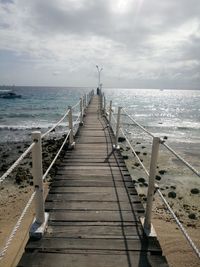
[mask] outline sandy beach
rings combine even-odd
[[[194,176],[185,168],[171,155],[162,149],[159,156],[157,182],[160,188],[178,217],[185,227],[197,246],[200,247],[200,193],[192,194],[191,190],[195,188],[200,190],[200,179]],[[14,171],[12,175],[2,183],[0,189],[1,193],[0,198],[0,248],[4,245],[7,237],[11,231],[33,191],[33,184],[31,174],[29,170],[31,159],[26,157],[20,167]],[[153,223],[159,239],[170,266],[177,267],[200,266],[199,260],[188,244],[175,223],[157,194],[155,194],[155,198],[153,212]],[[4,259],[0,262],[0,266],[15,266],[19,258],[21,245],[28,239],[28,229],[33,219],[34,213],[34,207],[32,205],[16,235],[12,244],[9,248]],[[145,206],[147,185],[148,180],[135,158],[127,147],[125,143],[122,143],[122,152],[126,159],[126,163],[131,173],[134,182],[139,194]],[[0,153],[2,160],[0,168],[2,174],[5,170],[24,150],[29,145],[26,143],[11,143],[0,145]],[[44,142],[43,149],[43,154],[45,161],[44,166],[44,170],[47,168],[52,158],[60,145],[62,140],[51,139]],[[147,169],[149,169],[151,145],[149,141],[145,143],[138,139],[134,144],[138,155],[142,160]],[[191,151],[184,150],[184,146],[179,145],[178,150],[179,148],[183,156],[187,156],[192,164],[196,167],[197,163],[196,145]],[[55,165],[47,180],[46,188],[56,172],[56,165]],[[175,192],[174,198],[168,196],[170,192]],[[60,158],[57,162],[59,165]]]

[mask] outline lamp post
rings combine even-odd
[[[98,87],[100,91],[101,94],[101,79],[100,81],[101,75],[101,71],[104,69],[102,68],[99,69],[99,67],[97,64],[96,66],[98,73]]]

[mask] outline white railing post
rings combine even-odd
[[[147,195],[147,201],[145,217],[144,224],[144,228],[145,232],[147,235],[151,235],[151,231],[152,233],[153,231],[151,224],[152,210],[153,202],[155,187],[155,179],[157,166],[157,162],[159,150],[160,138],[158,137],[154,137],[153,140],[152,150],[150,167],[149,178],[149,183]]]
[[[101,112],[103,112],[103,105],[104,93],[101,93],[100,97],[101,105]]]
[[[111,128],[111,124],[112,110],[112,100],[110,101],[109,112],[109,125]]]
[[[70,132],[69,139],[69,145],[71,148],[74,144],[73,128],[73,123],[72,110],[71,106],[68,106],[69,111],[68,116],[68,120]]]
[[[88,106],[88,95],[86,93],[85,97],[86,107]]]
[[[80,126],[84,125],[83,124],[83,100],[84,99],[80,98]]]
[[[106,98],[104,94],[103,101],[104,99],[103,104],[103,111],[105,115],[106,113]]]
[[[43,178],[42,180],[43,175],[42,156],[41,134],[41,132],[37,131],[36,131],[32,133],[32,139],[35,143],[35,145],[32,150],[32,171],[34,184],[36,193],[35,198],[35,207],[36,221],[38,224],[42,224],[44,222],[45,218],[44,202],[43,189]]]
[[[47,224],[49,215],[45,212],[44,203],[44,197],[43,180],[43,176],[42,155],[41,134],[41,132],[37,131],[36,131],[32,133],[32,139],[35,144],[33,148],[32,149],[32,172],[35,189],[35,218],[31,227],[29,231],[30,236],[38,239],[42,237],[46,229]]]
[[[120,119],[121,111],[122,107],[118,107],[118,111],[117,120],[116,129],[115,144],[115,148],[118,149],[118,139],[119,133],[120,123]]]

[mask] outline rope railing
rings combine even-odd
[[[55,129],[66,117],[69,113],[69,110],[67,110],[67,111],[61,119],[53,126],[46,132],[43,134],[42,134],[41,138],[43,139],[45,137]]]
[[[134,154],[134,155],[137,159],[140,165],[143,169],[147,176],[148,177],[149,177],[149,173],[144,165],[138,156],[136,152],[130,142],[123,130],[121,127],[120,130],[121,131],[123,135],[126,140],[126,141]]]
[[[80,106],[80,101],[82,100],[79,100],[73,107],[72,105],[72,109],[74,109],[79,106]]]
[[[66,136],[64,141],[63,142],[63,143],[60,148],[58,152],[54,158],[50,165],[43,176],[43,181],[45,180],[49,172],[56,161],[62,150],[64,146],[65,145],[71,131],[70,129],[68,133]]]
[[[145,132],[152,137],[154,137],[154,136],[151,132],[147,130],[140,124],[130,116],[127,112],[125,108],[123,108],[123,110],[129,119],[134,122],[137,126]]]
[[[88,95],[84,95],[84,97],[80,99],[80,101],[71,108],[67,110],[67,111],[59,121],[46,132],[43,135],[39,132],[33,132],[32,135],[33,142],[26,150],[13,164],[0,178],[0,183],[4,181],[7,176],[11,174],[11,173],[21,162],[32,150],[32,156],[33,178],[35,186],[35,190],[32,194],[20,216],[17,222],[8,238],[4,246],[0,251],[0,260],[3,259],[8,249],[28,210],[34,198],[36,202],[35,205],[36,210],[35,223],[40,226],[46,223],[45,220],[44,204],[43,199],[43,183],[52,167],[55,163],[62,150],[68,139],[69,139],[69,145],[72,145],[70,137],[73,133],[73,128],[76,123],[80,120],[84,110],[87,106],[91,100],[92,96],[94,95],[94,91],[91,91]],[[41,140],[45,137],[57,127],[68,115],[69,123],[69,130],[63,142],[56,155],[49,166],[44,175],[43,176],[42,169],[42,151]],[[78,104],[80,107],[80,112],[74,124],[73,122],[72,110],[78,107]]]
[[[164,140],[160,138],[160,144],[164,146],[167,149],[178,159],[186,166],[195,174],[200,177],[200,172],[198,171],[189,163],[174,150],[168,145],[166,144],[165,140]],[[155,135],[151,133],[151,132],[147,130],[139,123],[130,116],[125,109],[126,108],[123,108],[124,112],[128,115],[126,116],[129,117],[137,126],[149,135],[154,138],[155,136]]]
[[[23,153],[12,165],[0,178],[0,183],[2,183],[11,173],[21,162],[31,151],[35,144],[35,142],[33,142]]]
[[[117,121],[112,112],[112,102],[110,102],[110,106],[109,111],[112,114],[109,114],[109,123],[111,128],[112,126],[111,120],[113,119],[115,121],[116,125],[119,129],[124,137],[130,148],[136,157],[140,165],[143,169],[145,173],[149,178],[149,184],[154,185],[148,188],[147,201],[147,205],[144,223],[144,229],[147,234],[151,234],[151,222],[152,204],[153,200],[152,196],[157,192],[172,216],[181,231],[191,247],[196,254],[199,259],[200,257],[200,251],[194,243],[188,234],[186,230],[170,206],[166,199],[163,195],[158,186],[155,182],[155,177],[157,161],[159,146],[160,143],[167,149],[175,156],[184,164],[194,173],[198,176],[200,176],[199,172],[185,160],[175,151],[160,138],[154,136],[151,132],[147,130],[139,123],[129,115],[125,108],[122,108],[128,118],[143,131],[145,132],[153,138],[152,154],[151,159],[150,172],[148,172],[146,168],[139,158],[125,133],[120,124],[116,124],[118,120],[119,122],[121,113],[118,110],[118,116]],[[157,141],[157,145],[155,147],[155,141]],[[118,139],[118,136],[115,137]],[[115,141],[118,142],[118,140]],[[113,131],[114,133],[114,128]],[[117,133],[117,128],[116,131]]]
[[[0,260],[2,260],[6,253],[9,247],[9,246],[11,243],[17,232],[20,227],[23,220],[30,207],[35,196],[36,192],[33,192],[30,198],[22,212],[20,217],[19,218],[17,222],[13,228],[13,231],[12,229],[11,233],[7,239],[7,240],[4,246],[0,252]]]

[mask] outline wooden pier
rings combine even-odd
[[[49,214],[48,227],[43,237],[39,240],[29,240],[26,246],[25,251],[18,265],[20,267],[31,267],[35,266],[48,267],[108,267],[141,266],[139,267],[156,266],[163,267],[168,265],[164,256],[162,256],[162,250],[156,237],[146,237],[143,231],[142,225],[139,218],[144,215],[144,209],[133,183],[122,156],[118,150],[113,150],[114,136],[110,128],[107,124],[107,120],[102,116],[99,103],[99,96],[93,96],[92,100],[86,112],[86,116],[84,119],[84,125],[80,127],[75,139],[76,144],[74,149],[67,151],[57,174],[53,181],[45,203],[46,210]]]

